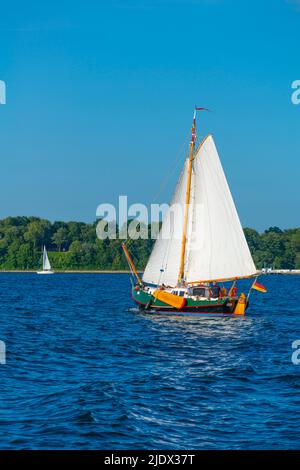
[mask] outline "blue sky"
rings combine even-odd
[[[1,151],[0,218],[10,215],[35,215],[55,220],[94,220],[97,205],[104,202],[115,203],[119,194],[127,194],[131,203],[138,202],[151,203],[158,193],[158,202],[168,202],[179,168],[178,164],[165,190],[157,191],[179,155],[189,132],[194,104],[209,107],[213,112],[200,115],[199,128],[200,137],[212,131],[243,225],[262,230],[272,225],[288,228],[299,226],[300,107],[291,103],[291,83],[300,77],[299,45],[300,41],[300,2],[281,0],[126,0],[82,1],[70,0],[22,1],[12,0],[1,5],[0,28],[0,78],[7,84],[7,104],[0,106],[0,147]]]

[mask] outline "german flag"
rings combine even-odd
[[[261,292],[266,293],[267,291],[267,289],[261,284],[257,282],[254,282],[252,286],[252,288]]]

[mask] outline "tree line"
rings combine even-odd
[[[48,220],[35,217],[10,217],[0,220],[0,270],[29,269],[36,269],[41,266],[41,259],[43,244],[47,247],[49,258],[54,269],[59,270],[124,270],[128,269],[119,239],[112,239],[98,240],[96,233],[97,221],[91,224],[73,221],[69,222],[56,221],[52,223]],[[300,269],[300,228],[283,230],[273,226],[261,233],[251,228],[245,228],[244,232],[257,268],[272,266],[276,269]],[[129,242],[129,250],[138,269],[142,270],[145,266],[154,242],[149,235],[149,239],[139,239]],[[150,234],[150,225],[148,229]]]

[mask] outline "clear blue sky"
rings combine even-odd
[[[55,220],[94,220],[97,205],[103,202],[116,202],[118,194],[128,194],[130,202],[151,203],[164,177],[169,171],[189,132],[194,104],[210,107],[214,112],[200,115],[200,134],[213,133],[243,224],[261,230],[275,224],[283,228],[299,226],[300,107],[291,104],[291,82],[300,78],[300,2],[281,0],[81,0],[11,1],[1,3],[0,30],[0,78],[7,84],[7,104],[0,107],[0,147],[1,151],[0,218],[10,215],[35,215]],[[167,189],[159,194],[159,202],[167,202],[176,176],[175,171]]]

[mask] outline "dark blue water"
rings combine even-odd
[[[253,292],[251,307],[246,318],[182,319],[152,317],[127,311],[131,304],[129,279],[127,275],[70,275],[39,276],[32,274],[0,274],[0,339],[7,344],[7,364],[0,365],[1,383],[0,422],[0,449],[270,449],[295,449],[300,447],[299,423],[300,419],[300,365],[293,365],[291,343],[300,337],[300,276],[266,276],[260,280],[270,289],[268,294]]]

